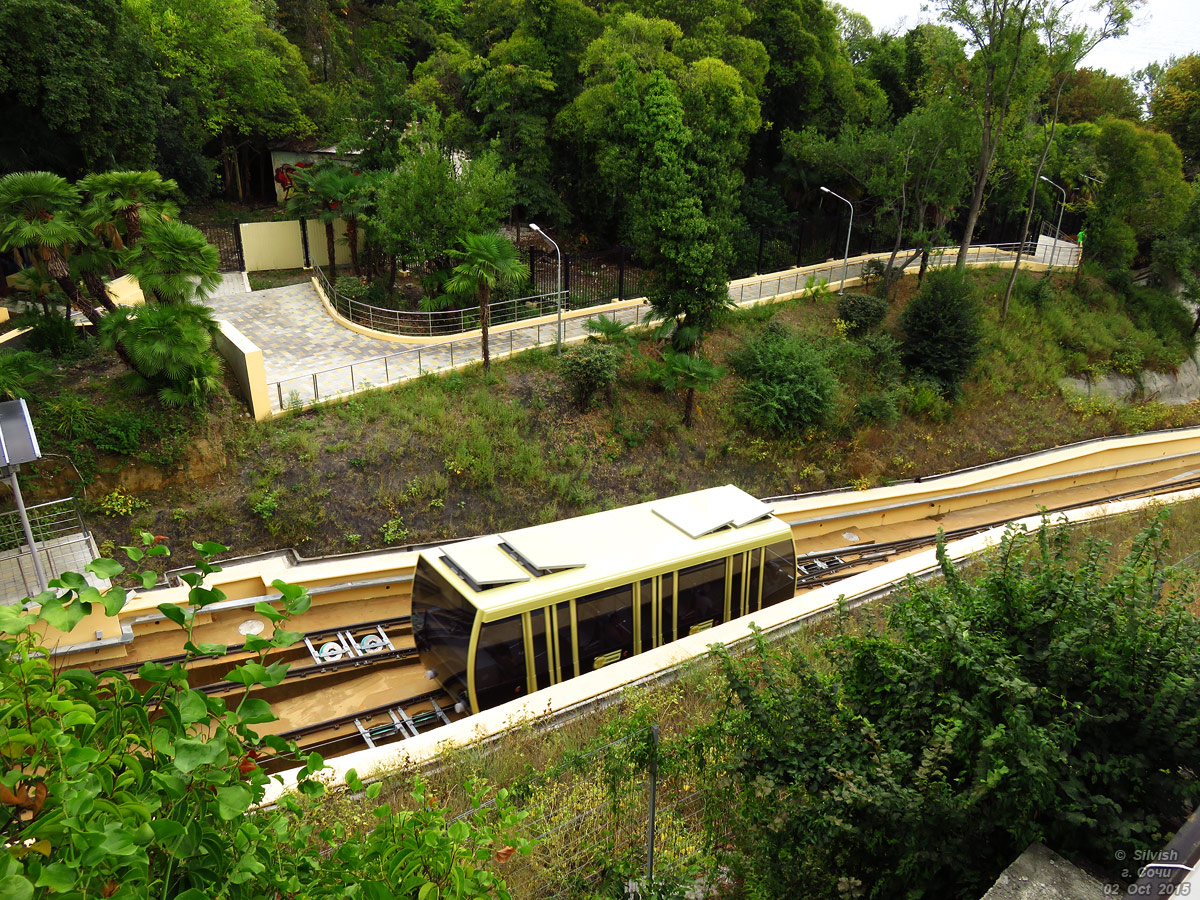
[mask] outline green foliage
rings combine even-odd
[[[1073,555],[1066,527],[1045,526],[1035,534],[1011,533],[979,578],[968,580],[939,552],[943,579],[909,584],[906,598],[892,606],[887,634],[842,632],[815,661],[798,648],[769,649],[762,640],[750,658],[736,661],[718,649],[729,687],[730,707],[714,727],[713,740],[734,746],[731,831],[746,862],[749,885],[756,896],[834,898],[850,893],[868,897],[977,897],[1030,841],[1042,841],[1070,858],[1083,857],[1116,879],[1122,859],[1158,849],[1200,797],[1194,770],[1200,743],[1193,698],[1200,683],[1200,621],[1183,606],[1193,587],[1182,573],[1164,568],[1160,521],[1143,534],[1110,576],[1110,547],[1092,542]]]
[[[902,361],[911,370],[918,371],[939,383],[949,393],[956,393],[959,382],[966,377],[981,351],[982,326],[970,285],[960,272],[940,270],[930,274],[919,292],[902,314],[899,322],[903,337]]]
[[[882,322],[888,311],[887,301],[871,295],[848,293],[839,297],[837,304],[837,317],[849,325],[849,333],[854,336],[861,336]]]
[[[730,357],[732,368],[744,380],[735,397],[739,416],[753,428],[778,436],[800,433],[809,428],[819,427],[828,422],[834,410],[837,381],[824,356],[813,347],[811,342],[783,327],[769,324]]]
[[[599,315],[589,318],[585,323],[585,328],[590,334],[607,344],[616,345],[630,345],[634,339],[631,323],[621,322],[614,316]]]
[[[650,379],[669,391],[684,391],[686,395],[683,424],[690,427],[695,406],[695,393],[711,391],[724,375],[724,370],[695,352],[685,352],[666,347],[663,352],[661,361],[649,360],[647,364],[647,372]]]
[[[42,645],[45,628],[69,631],[94,610],[116,615],[126,603],[126,590],[116,587],[101,593],[75,572],[54,579],[31,613],[19,605],[0,607],[0,740],[6,767],[0,778],[0,841],[24,852],[0,854],[0,879],[5,897],[38,900],[59,896],[134,898],[157,896],[186,900],[211,896],[215,885],[224,900],[242,900],[287,894],[325,900],[357,895],[510,899],[509,892],[489,862],[529,848],[513,831],[523,817],[502,790],[490,804],[478,783],[467,787],[475,812],[453,819],[416,782],[413,812],[377,806],[374,825],[350,835],[341,824],[323,829],[313,824],[297,797],[285,795],[271,811],[256,810],[270,780],[262,765],[274,757],[297,754],[295,744],[272,735],[260,736],[258,726],[275,720],[268,703],[255,694],[283,682],[288,665],[268,659],[302,637],[286,628],[292,618],[309,610],[311,600],[306,589],[276,580],[277,600],[256,605],[256,613],[272,622],[269,633],[247,638],[249,657],[226,675],[243,689],[225,700],[189,688],[186,665],[196,657],[224,653],[224,647],[193,642],[197,614],[227,597],[203,582],[220,568],[211,562],[224,546],[197,542],[198,564],[180,577],[189,588],[188,605],[162,604],[159,611],[183,630],[185,661],[169,666],[149,662],[138,671],[139,688],[127,675],[65,668]],[[303,763],[297,786],[304,797],[321,797],[323,760],[314,752]],[[143,535],[141,545],[123,548],[134,563],[168,552],[151,535]],[[99,559],[86,568],[103,579],[123,575],[123,566],[111,559]],[[366,786],[351,772],[349,786],[374,801],[382,785]],[[136,577],[149,586],[157,576],[148,572]]]
[[[213,340],[219,329],[208,308],[186,303],[178,305],[148,304],[135,310],[123,307],[104,316],[100,333],[101,343],[107,350],[122,346],[135,369],[130,378],[138,389],[155,392],[163,405],[200,407],[220,384],[221,363],[213,347]]]
[[[602,391],[610,391],[617,377],[619,362],[618,352],[611,346],[593,343],[585,343],[569,348],[562,356],[559,368],[560,376],[571,392],[574,401],[580,410],[586,410],[593,405],[596,395]]]
[[[30,389],[51,371],[53,367],[46,358],[32,351],[19,351],[15,352],[0,352],[0,400],[27,399],[34,397]]]
[[[128,516],[148,507],[148,503],[135,497],[123,489],[117,488],[95,501],[94,509],[101,514],[110,517],[119,517]]]
[[[46,354],[59,359],[75,356],[81,352],[84,344],[75,325],[65,316],[53,312],[49,315],[28,312],[18,317],[14,324],[29,329],[25,345],[32,351]]]
[[[411,530],[406,527],[402,517],[397,516],[390,519],[383,524],[380,529],[380,535],[385,545],[390,545],[403,543],[409,540],[411,536]]]
[[[198,229],[179,221],[150,219],[146,222],[144,234],[128,264],[129,271],[136,277],[143,293],[161,303],[177,304],[202,303],[220,283],[218,252]]]
[[[473,298],[479,305],[483,365],[486,371],[490,366],[489,329],[491,295],[497,289],[524,286],[530,279],[529,268],[521,261],[517,247],[497,232],[464,235],[461,240],[463,250],[450,251],[459,261],[445,282],[446,293],[461,298]]]
[[[900,419],[900,413],[897,392],[893,391],[887,391],[865,394],[857,400],[857,413],[860,420],[866,424],[875,424],[888,426],[893,425]]]

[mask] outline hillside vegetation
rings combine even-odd
[[[849,485],[864,487],[948,470],[1100,435],[1200,422],[1196,406],[1169,408],[1153,402],[1123,406],[1065,396],[1057,383],[1061,376],[1140,371],[1143,365],[1169,371],[1191,352],[1190,317],[1181,304],[1158,290],[1134,288],[1123,295],[1094,277],[1023,278],[1007,321],[998,322],[995,298],[1007,273],[987,270],[971,275],[969,305],[978,312],[979,352],[963,380],[950,386],[906,363],[901,321],[918,289],[915,278],[905,278],[881,306],[883,322],[861,329],[839,316],[838,296],[818,291],[789,302],[730,313],[704,344],[704,354],[721,369],[710,390],[700,392],[693,425],[683,426],[684,392],[664,388],[662,348],[649,333],[612,335],[616,381],[582,409],[551,351],[535,351],[494,365],[489,376],[478,367],[371,392],[261,424],[251,423],[236,401],[217,399],[208,409],[168,418],[151,399],[123,393],[107,372],[116,365],[87,352],[32,388],[35,425],[50,456],[25,482],[39,500],[83,491],[99,541],[122,545],[141,529],[178,541],[214,539],[245,553],[285,546],[316,555],[435,540],[528,525],[723,483],[734,483],[761,497]],[[763,373],[804,370],[818,402],[764,421]]]

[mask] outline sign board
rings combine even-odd
[[[25,400],[19,399],[12,401],[0,402],[0,466],[13,466],[34,461],[42,457]]]

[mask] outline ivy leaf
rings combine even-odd
[[[66,605],[58,598],[54,597],[46,600],[42,605],[40,612],[41,618],[54,628],[65,633],[69,632],[81,621],[85,614],[82,604],[75,602]]]
[[[36,614],[24,612],[19,605],[0,605],[0,633],[15,635],[23,634],[37,619]]]
[[[0,880],[0,900],[31,900],[34,894],[34,886],[27,878],[16,874],[10,874]]]
[[[182,738],[175,742],[175,752],[174,765],[180,771],[186,774],[191,772],[202,765],[216,763],[225,753],[225,749],[222,743],[194,738]]]
[[[147,590],[153,587],[157,582],[157,574],[151,571],[143,571],[140,575],[143,590]]]
[[[216,796],[219,816],[226,821],[236,818],[244,813],[252,801],[251,791],[244,785],[236,784],[217,789]]]
[[[49,585],[51,587],[64,588],[72,590],[80,590],[88,586],[86,579],[79,573],[67,571],[60,574],[57,578],[50,580]]]
[[[276,647],[285,648],[297,643],[303,639],[305,633],[282,630],[276,630],[273,635],[272,642]]]
[[[209,715],[205,696],[202,692],[195,690],[188,690],[181,695],[178,701],[178,708],[183,724],[190,724],[203,720]]]
[[[272,641],[253,634],[245,635],[244,651],[255,653],[272,648],[276,645]]]
[[[124,588],[116,587],[112,587],[106,591],[101,595],[100,600],[108,616],[116,616],[124,607],[127,600],[127,593]]]
[[[236,712],[242,724],[253,724],[274,721],[278,718],[271,710],[270,703],[260,698],[247,697],[237,708]]]
[[[285,608],[291,615],[299,615],[307,612],[311,604],[311,597],[306,587],[289,583],[276,579],[270,585],[281,593]]]
[[[164,616],[181,627],[185,626],[187,618],[187,612],[180,606],[173,604],[160,604],[157,608]]]
[[[254,611],[265,618],[274,623],[286,619],[287,615],[277,610],[270,603],[263,601],[259,601],[254,606]]]
[[[43,867],[36,883],[36,887],[46,887],[55,892],[62,893],[68,891],[74,887],[76,879],[74,870],[64,863],[56,862]]]
[[[207,557],[211,557],[221,553],[225,552],[230,548],[215,542],[207,541],[202,543],[197,542],[193,542],[194,549],[202,556]]]
[[[114,559],[108,558],[100,558],[88,563],[85,567],[85,571],[89,572],[102,579],[110,579],[119,575],[124,571],[124,567]]]

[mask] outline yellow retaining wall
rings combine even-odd
[[[239,225],[243,247],[245,268],[246,272],[272,269],[288,269],[301,268],[305,265],[299,220],[281,222],[244,223]]]
[[[216,347],[235,376],[255,421],[263,421],[272,416],[262,350],[230,323],[219,319],[220,332],[216,340]]]
[[[324,225],[318,221],[306,220],[311,265],[328,268],[328,258],[326,248],[326,230]],[[335,260],[337,265],[348,265],[351,261],[348,243],[346,241],[345,223],[340,220],[334,224],[335,248]],[[360,243],[362,233],[360,228]]]

